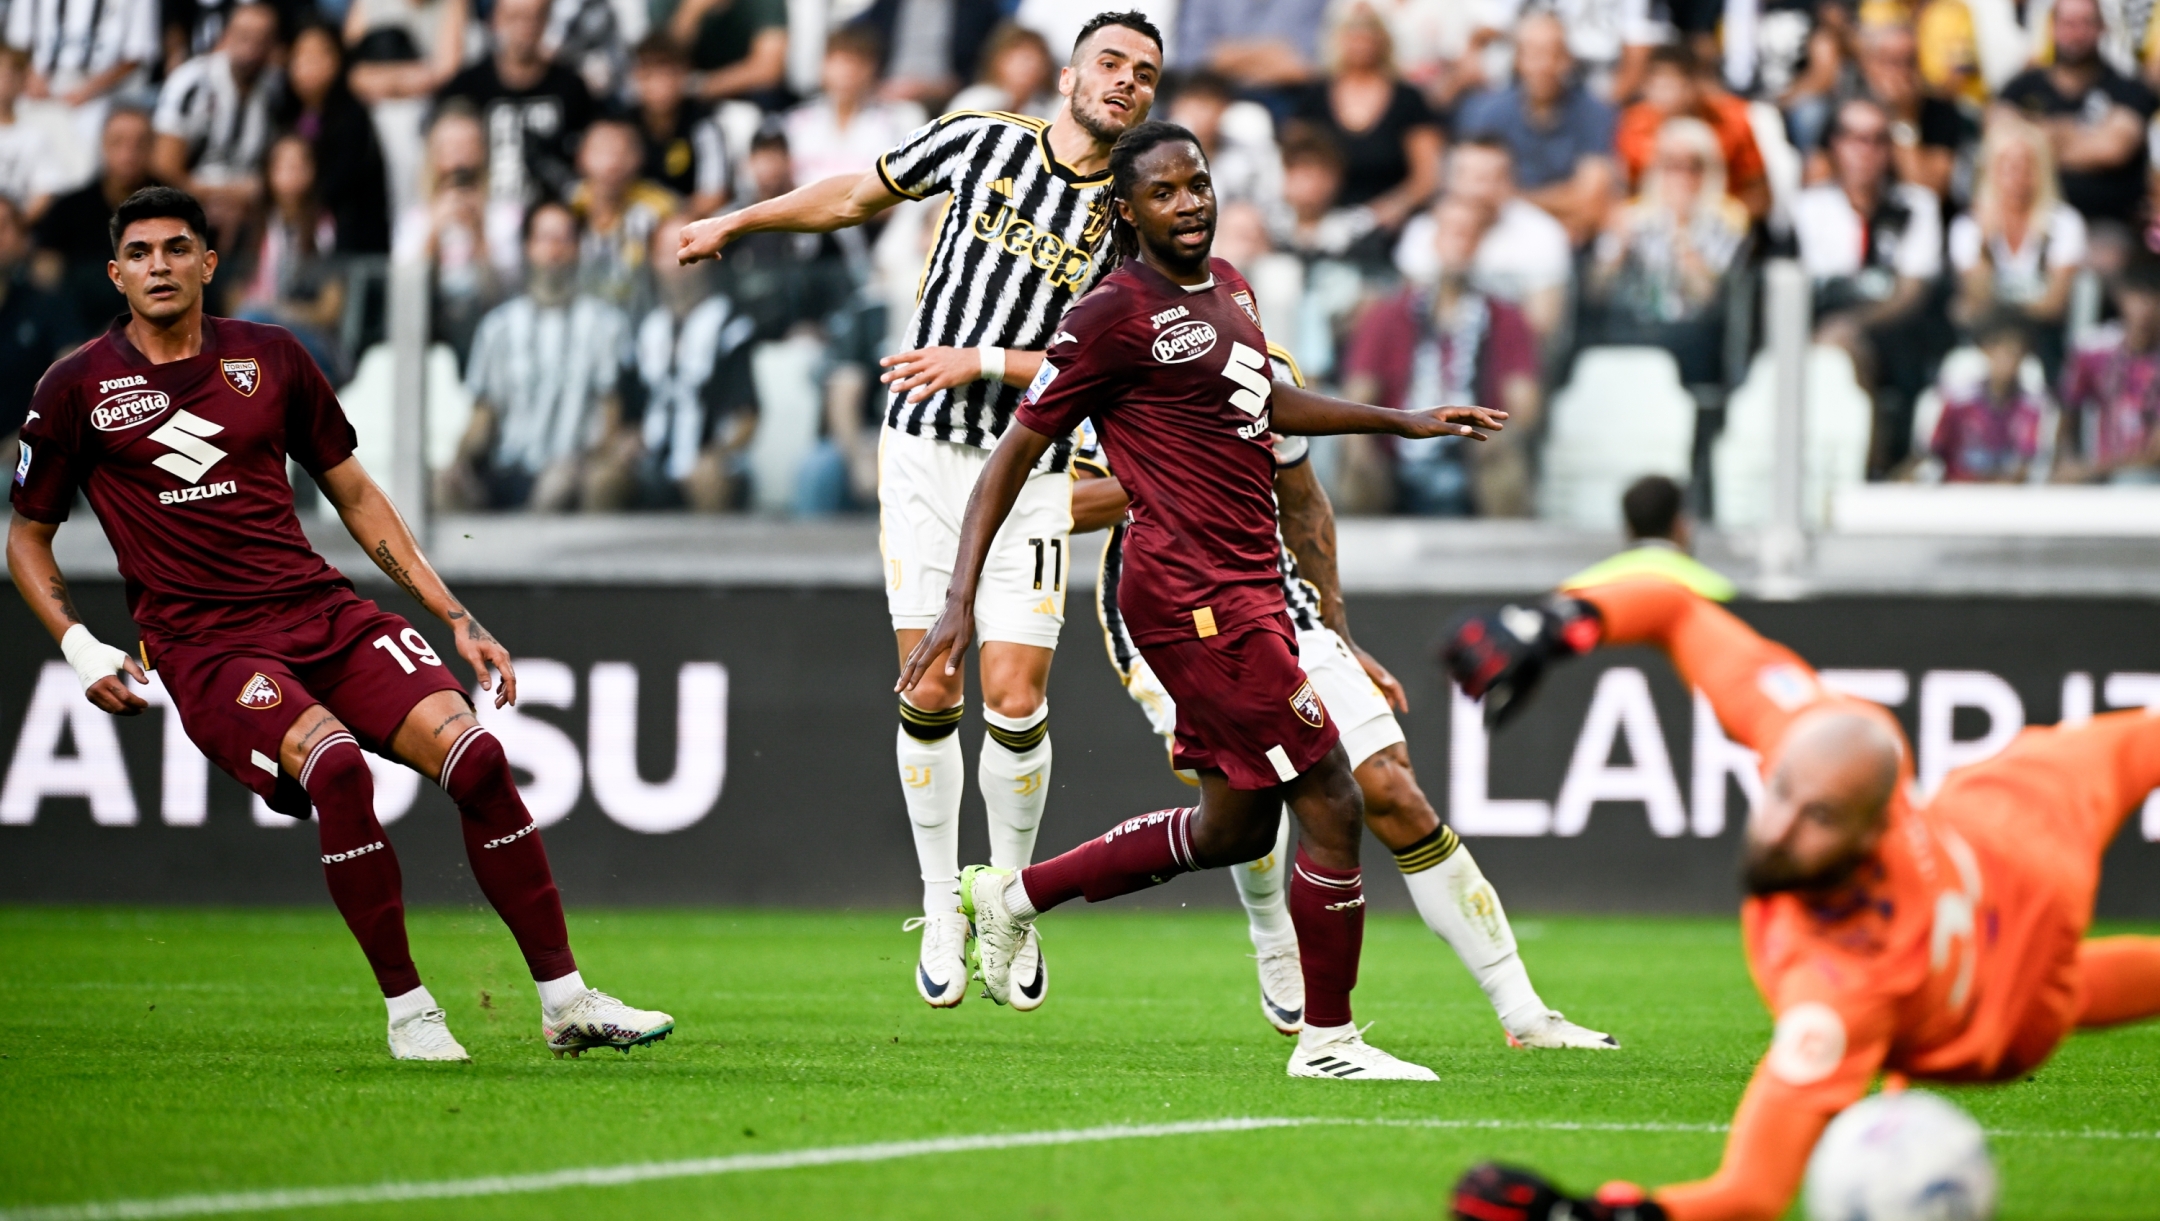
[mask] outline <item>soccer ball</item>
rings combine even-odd
[[[1941,1097],[1927,1092],[1906,1091],[1869,1097],[1845,1110],[1832,1121],[1811,1155],[1805,1182],[1808,1221],[1989,1221],[1994,1217],[1998,1181],[1981,1128],[1967,1113]]]

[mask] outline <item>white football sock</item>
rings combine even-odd
[[[426,987],[421,986],[398,996],[385,998],[389,1023],[393,1026],[438,1006]]]
[[[1047,734],[1047,700],[1026,718],[1007,717],[987,707],[982,711],[987,726],[978,765],[978,782],[987,810],[991,865],[1016,870],[1030,864],[1047,798],[1053,750]]]
[[[1500,899],[1471,856],[1449,828],[1442,828],[1439,838],[1397,854],[1406,885],[1425,924],[1457,953],[1458,957],[1481,986],[1506,1030],[1518,1034],[1542,1018],[1547,1009],[1529,980]]]
[[[574,971],[569,974],[550,981],[535,981],[545,1015],[553,1015],[559,1013],[588,990],[579,972]]]
[[[1309,1024],[1303,1027],[1298,1038],[1298,1045],[1301,1051],[1329,1044],[1356,1033],[1357,1028],[1354,1022],[1342,1026],[1322,1027]]]
[[[1295,945],[1296,933],[1289,914],[1286,885],[1291,861],[1292,816],[1285,810],[1271,855],[1229,869],[1248,918],[1250,937],[1256,951],[1265,952]]]
[[[964,786],[964,759],[955,727],[961,708],[926,714],[901,699],[903,719],[912,713],[923,721],[940,720],[948,731],[928,742],[909,734],[907,722],[896,732],[897,763],[916,848],[923,887],[924,915],[933,916],[957,910],[959,809]]]

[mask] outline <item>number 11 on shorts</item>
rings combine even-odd
[[[426,664],[440,667],[442,663],[439,656],[428,642],[415,629],[408,627],[398,636],[404,645],[404,650],[387,634],[378,637],[371,642],[373,647],[383,650],[399,665],[404,673],[409,675],[416,672],[416,668],[406,650]]]

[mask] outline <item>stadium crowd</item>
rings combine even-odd
[[[1696,467],[1761,344],[1758,270],[1766,257],[1796,257],[1812,279],[1817,341],[1843,351],[1873,412],[1866,473],[1873,479],[2130,482],[2160,479],[2160,211],[2153,207],[2160,26],[2152,5],[2101,0],[1123,0],[1165,29],[1169,69],[1155,113],[1192,128],[1210,153],[1222,212],[1218,250],[1252,280],[1271,328],[1315,384],[1389,406],[1477,401],[1514,413],[1504,438],[1484,447],[1353,438],[1329,449],[1322,472],[1345,512],[1528,517],[1536,511],[1543,411],[1586,346],[1657,345],[1700,410]],[[114,315],[105,222],[120,198],[151,181],[183,186],[205,201],[223,258],[214,310],[289,326],[351,400],[386,396],[385,272],[394,254],[432,265],[432,333],[459,374],[430,389],[430,457],[440,509],[857,511],[875,505],[879,356],[897,346],[941,200],[907,204],[859,231],[753,235],[716,264],[674,265],[679,224],[835,174],[860,173],[915,126],[954,108],[1053,114],[1058,70],[1092,5],[1043,0],[9,0],[0,33],[0,438],[20,425],[37,372]]]

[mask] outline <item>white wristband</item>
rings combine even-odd
[[[84,624],[76,623],[65,632],[60,642],[64,656],[76,673],[85,692],[100,679],[123,672],[129,656],[125,651],[99,641]]]
[[[1004,348],[984,346],[978,349],[981,364],[980,381],[1001,382],[1005,376],[1007,352]]]

